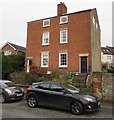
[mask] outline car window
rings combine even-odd
[[[38,85],[37,88],[45,90],[49,90],[49,84],[45,83]]]
[[[60,86],[56,84],[51,84],[51,87],[50,87],[52,91],[58,92],[62,92],[63,88]]]
[[[12,87],[16,86],[14,83],[10,82],[5,82],[4,84],[8,86],[6,87]]]
[[[3,88],[7,87],[7,85],[3,83],[0,83],[0,87]]]

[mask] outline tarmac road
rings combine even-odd
[[[20,101],[8,103],[3,104],[2,107],[2,118],[112,118],[112,104],[110,103],[102,103],[101,101],[101,107],[99,111],[97,112],[87,113],[83,115],[74,115],[68,111],[55,109],[43,107],[31,108],[28,107],[26,102],[24,101],[26,100],[22,100]]]

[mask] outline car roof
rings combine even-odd
[[[6,80],[0,80],[0,83],[10,82],[12,81]]]
[[[59,84],[63,84],[61,82],[57,82],[48,81],[44,82],[36,82],[31,84],[34,85],[47,83],[50,84],[50,83]]]

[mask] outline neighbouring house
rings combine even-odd
[[[92,9],[84,10],[72,13],[67,13],[67,8],[65,4],[61,2],[57,6],[57,16],[46,18],[28,22],[27,31],[27,38],[26,55],[26,59],[25,68],[27,72],[30,72],[31,65],[44,69],[48,71],[55,69],[61,71],[76,71],[80,73],[87,73],[88,71],[93,72],[101,72],[101,51],[100,36],[101,32],[98,17],[96,8]]]
[[[25,54],[26,52],[26,48],[12,43],[8,42],[1,47],[1,52],[5,55],[14,55]]]
[[[101,47],[101,59],[102,63],[107,63],[109,65],[114,63],[114,47],[107,46],[105,47]]]

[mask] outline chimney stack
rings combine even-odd
[[[58,7],[57,10],[57,15],[60,16],[67,13],[67,8],[65,4],[63,3],[65,2],[60,2],[57,7]]]

